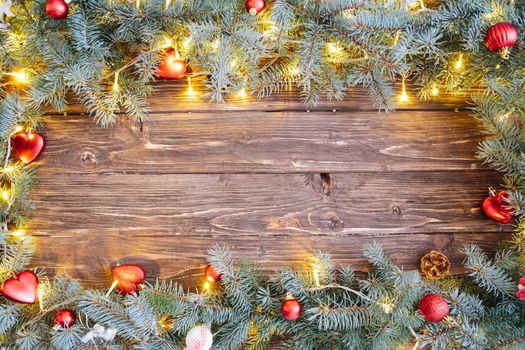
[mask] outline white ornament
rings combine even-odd
[[[213,335],[206,325],[203,325],[192,328],[187,334],[186,337],[186,348],[183,350],[207,350],[211,349],[213,342]]]
[[[4,22],[4,17],[12,17],[13,15],[11,8],[12,4],[12,0],[0,0],[0,30],[7,30],[9,26],[8,25],[8,24]]]
[[[110,341],[113,340],[116,335],[116,329],[109,328],[107,329],[103,327],[103,326],[99,324],[95,324],[91,330],[85,335],[81,338],[82,343],[87,343],[90,341],[95,341],[95,338],[100,338],[106,341]]]

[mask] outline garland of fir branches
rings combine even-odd
[[[219,102],[242,89],[260,97],[267,97],[291,83],[297,85],[306,104],[313,105],[321,98],[343,98],[348,87],[361,84],[369,92],[373,104],[386,111],[394,108],[396,79],[411,79],[420,98],[428,98],[436,91],[459,92],[481,87],[473,97],[473,110],[487,135],[479,149],[479,158],[503,173],[517,223],[514,241],[502,245],[492,260],[476,246],[464,246],[466,275],[433,281],[422,278],[417,271],[404,271],[394,265],[377,244],[369,244],[363,253],[374,268],[366,278],[356,278],[350,266],[335,267],[328,255],[318,253],[312,261],[318,280],[310,272],[283,268],[268,278],[255,263],[234,263],[227,249],[211,248],[209,262],[223,274],[220,283],[207,292],[187,293],[174,281],[156,281],[138,293],[125,296],[81,288],[79,282],[64,276],[48,279],[40,272],[41,304],[23,305],[0,299],[0,345],[6,349],[183,349],[185,335],[194,325],[205,324],[214,332],[214,349],[267,349],[272,339],[283,349],[395,349],[407,343],[439,349],[525,349],[525,303],[514,296],[525,262],[525,183],[524,62],[525,3],[521,0],[451,0],[414,10],[394,1],[339,0],[323,1],[299,0],[272,0],[265,12],[256,17],[248,15],[241,0],[145,0],[131,4],[126,0],[73,0],[67,20],[53,21],[44,13],[45,0],[13,0],[12,15],[0,24],[7,30],[0,32],[1,95],[0,122],[1,187],[6,194],[0,202],[0,277],[2,281],[27,267],[33,252],[30,236],[18,234],[28,223],[28,214],[33,207],[28,194],[34,183],[34,167],[19,162],[11,153],[11,139],[18,127],[36,131],[44,123],[42,108],[65,109],[71,91],[102,127],[115,123],[121,114],[138,121],[145,119],[159,56],[167,37],[189,63],[193,76],[204,75],[211,100]],[[508,61],[483,47],[483,39],[488,26],[503,21],[515,24],[520,35]],[[432,324],[424,321],[416,307],[422,295],[437,292],[449,302],[450,314],[444,321]],[[286,293],[291,293],[303,305],[303,313],[297,321],[286,321],[278,311]],[[68,329],[54,326],[53,317],[57,309],[72,308],[78,321]],[[97,324],[116,330],[114,339],[95,338],[87,344],[79,340]],[[11,84],[14,77],[28,83],[14,92]]]

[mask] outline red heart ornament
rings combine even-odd
[[[509,199],[509,197],[506,191],[501,191],[497,194],[492,196],[487,197],[483,202],[482,208],[485,214],[490,218],[496,221],[500,222],[504,224],[509,224],[512,218],[514,210],[513,208],[509,208],[510,203],[504,199]]]
[[[37,291],[39,282],[37,275],[31,271],[27,270],[26,270],[14,275],[8,279],[3,283],[0,292],[7,298],[13,301],[24,304],[31,304],[35,303],[37,295]]]
[[[187,64],[185,60],[180,59],[178,52],[171,48],[167,48],[162,54],[161,61],[158,67],[157,77],[169,80],[178,80],[185,77],[187,73]]]
[[[45,145],[45,140],[43,136],[37,133],[31,132],[26,133],[19,133],[14,136],[12,140],[12,144],[15,151],[20,160],[26,164],[28,164],[35,160],[41,154],[44,149]]]
[[[127,264],[114,267],[112,269],[113,280],[118,282],[114,288],[122,294],[127,295],[132,293],[136,293],[140,290],[140,285],[144,282],[145,278],[145,271],[141,266],[133,264]]]

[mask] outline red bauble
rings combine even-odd
[[[161,62],[158,67],[157,76],[162,79],[177,80],[185,77],[187,72],[187,64],[184,60],[180,59],[178,52],[171,48],[169,48],[164,51],[162,55]]]
[[[250,15],[255,16],[259,15],[261,13],[265,10],[266,6],[266,1],[264,0],[246,0],[245,6]]]
[[[424,317],[426,321],[433,323],[439,322],[443,320],[447,316],[449,312],[449,308],[448,303],[444,298],[437,294],[427,294],[420,300],[419,307],[419,311]]]
[[[487,197],[483,202],[482,208],[484,213],[489,217],[494,220],[500,222],[504,224],[509,224],[512,218],[514,210],[513,208],[509,208],[509,202],[504,200],[509,198],[506,191],[501,191],[497,194],[492,196]]]
[[[144,281],[145,279],[145,271],[141,266],[133,264],[127,264],[118,266],[112,268],[112,273],[114,281],[118,282],[115,288],[119,292],[124,295],[126,295],[139,292],[140,286]]]
[[[281,313],[285,319],[290,320],[288,321],[293,321],[297,319],[301,316],[302,311],[302,307],[299,301],[295,299],[290,295],[287,295],[287,296],[281,307]]]
[[[509,57],[510,50],[517,40],[518,36],[516,28],[510,23],[504,22],[500,22],[490,27],[488,30],[484,41],[487,48],[494,52],[499,51],[502,58],[508,59]]]
[[[43,136],[37,133],[31,132],[26,133],[19,133],[14,136],[12,140],[13,149],[22,162],[28,164],[35,160],[42,152],[45,146],[45,140]]]
[[[68,4],[63,0],[48,0],[45,7],[46,11],[46,12],[52,19],[57,20],[61,20],[67,17],[68,13]]]
[[[68,328],[72,326],[75,322],[76,318],[74,312],[68,309],[62,309],[56,313],[54,319],[56,324],[57,323],[60,327],[64,328]]]
[[[37,291],[39,282],[37,275],[31,271],[27,270],[26,270],[14,275],[8,279],[3,283],[0,292],[7,298],[13,301],[24,304],[31,304],[35,303],[37,295]]]
[[[219,281],[222,275],[213,265],[210,264],[206,266],[205,272],[205,276],[208,281],[214,283]]]

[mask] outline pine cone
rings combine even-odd
[[[430,251],[421,258],[420,265],[421,272],[429,279],[438,279],[448,275],[450,267],[450,262],[448,258],[442,253],[437,251]]]

